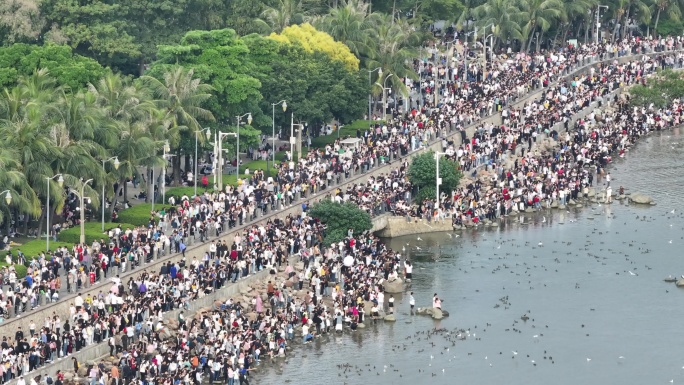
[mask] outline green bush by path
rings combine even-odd
[[[101,222],[85,222],[85,233],[86,243],[90,244],[95,240],[108,237],[102,231],[102,226]],[[61,242],[65,242],[74,244],[80,242],[80,226],[75,226],[68,229],[61,231],[58,236],[58,240]],[[127,227],[131,228],[136,226],[128,223],[117,223],[105,222],[105,232],[120,225],[124,231]]]
[[[14,267],[15,270],[18,278],[20,279],[25,277],[27,273],[27,267],[23,265],[17,264],[15,264]],[[3,262],[4,263],[0,263],[0,269],[10,266]]]

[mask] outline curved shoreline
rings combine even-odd
[[[282,211],[277,211],[248,224],[243,227],[235,229],[221,238],[228,238],[236,232],[243,230],[245,227],[260,223],[276,215],[280,216],[286,214]],[[392,167],[388,165],[374,169],[370,172],[351,178],[338,186],[356,182],[377,172],[390,170]],[[180,259],[180,255],[176,255],[156,260],[155,263],[139,268],[144,270],[148,268],[153,269],[156,264],[163,263],[176,259]],[[488,119],[495,119],[500,117],[499,114],[494,114],[466,128],[471,132],[484,121]],[[543,91],[543,89],[537,89],[523,98],[516,101],[513,105],[523,103],[538,93]],[[39,317],[42,311],[50,311],[55,308],[51,306],[46,306],[41,312],[27,313],[27,316],[35,317]],[[37,369],[34,373],[40,373],[46,370],[53,370],[52,365]],[[599,62],[594,62],[586,65],[567,75],[568,76],[576,72],[581,71],[590,66]],[[139,273],[140,269],[137,269],[127,275],[124,275],[122,279]],[[11,321],[3,324],[4,329],[0,329],[5,333],[9,333],[7,327]],[[438,146],[440,141],[434,140],[427,148]],[[459,138],[458,132],[450,132],[451,137]],[[412,152],[407,156],[414,156],[425,149]],[[107,284],[100,285],[102,286],[91,288],[91,290],[103,289]],[[188,252],[197,251],[201,247],[195,247],[188,250]],[[677,52],[675,51],[669,51],[662,53],[652,53],[657,55]],[[309,197],[305,201],[320,199],[320,197]],[[66,297],[61,300],[60,303],[68,302],[70,298]],[[301,211],[300,207],[294,207],[294,211]],[[18,323],[21,323],[22,319],[12,320]],[[625,56],[622,58],[630,58],[630,56]],[[606,60],[612,61],[614,57]],[[169,314],[164,317],[168,318]]]

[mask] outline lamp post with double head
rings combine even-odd
[[[198,169],[198,138],[200,133],[205,132],[207,141],[211,138],[211,132],[209,127],[195,131],[195,148],[194,171],[194,195],[197,196],[197,189]]]
[[[58,174],[52,177],[46,177],[47,190],[46,207],[46,252],[49,251],[50,235],[51,227],[50,229],[51,224],[50,197],[50,181],[58,178],[57,182],[58,182],[59,187],[63,187],[64,179],[62,174]]]
[[[440,193],[439,189],[441,184],[442,184],[442,179],[440,176],[439,162],[442,155],[443,155],[447,154],[443,152],[435,152],[434,155],[436,162],[436,198],[435,209],[438,209],[440,205]]]
[[[225,133],[219,131],[217,136],[218,142],[218,154],[216,157],[217,161],[218,183],[218,189],[221,190],[223,189],[223,156],[222,141],[225,136],[231,136],[238,137],[238,133],[229,132]]]
[[[371,86],[372,78],[371,80],[372,74],[373,72],[378,71],[378,77],[381,78],[382,76],[382,67],[378,67],[372,70],[367,70],[367,71],[369,75],[369,86]],[[368,120],[371,121],[372,119],[371,115],[372,113],[371,105],[372,103],[372,98],[370,89],[369,88],[368,105]]]
[[[105,229],[105,186],[106,182],[103,182],[102,187],[102,194],[101,198],[102,202],[101,215],[101,229],[103,233]],[[113,161],[113,163],[115,170],[118,170],[120,163],[117,157],[110,157],[112,158],[102,160],[103,174],[105,171],[105,164],[108,162]]]
[[[84,196],[85,186],[94,180],[92,178],[83,182],[79,192],[73,191],[79,197],[80,201],[80,244],[85,245],[85,199],[91,199],[88,197]]]
[[[275,167],[275,152],[276,154],[275,147],[275,106],[279,104],[281,104],[283,112],[286,112],[287,108],[287,104],[286,100],[281,100],[281,101],[274,103],[271,104],[272,106],[272,159],[273,167]],[[270,178],[270,168],[268,168],[269,164],[267,161],[267,171]]]
[[[238,178],[239,180],[240,162],[240,124],[241,118],[246,117],[247,117],[247,124],[251,125],[252,121],[252,117],[251,113],[247,113],[239,116],[236,116],[237,124],[237,147],[236,170],[236,182]]]

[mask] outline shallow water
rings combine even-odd
[[[286,364],[266,365],[252,381],[261,384],[304,383],[358,384],[370,381],[379,384],[402,383],[472,384],[654,384],[684,381],[684,356],[680,344],[684,337],[680,320],[684,319],[684,291],[662,281],[665,276],[684,274],[684,208],[681,203],[684,198],[684,138],[679,131],[670,131],[648,137],[610,167],[615,192],[621,184],[629,190],[651,194],[659,205],[651,207],[617,203],[536,215],[523,225],[510,216],[507,225],[497,229],[465,231],[460,236],[437,233],[397,238],[389,241],[391,247],[400,250],[404,245],[415,265],[412,286],[418,306],[430,306],[433,293],[438,293],[451,316],[441,321],[408,314],[408,298],[397,296],[397,322],[372,324],[365,330],[322,339],[291,351]],[[470,329],[470,336],[464,340],[454,339],[455,329]],[[433,328],[446,328],[451,334],[424,335]],[[531,317],[526,323],[520,319],[523,313]],[[350,364],[353,368],[338,368],[339,364]],[[499,300],[507,296],[507,305]]]

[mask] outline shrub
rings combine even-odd
[[[18,278],[20,279],[25,277],[27,273],[27,267],[23,265],[17,264],[15,264],[14,267],[15,270]],[[0,265],[0,269],[9,266],[5,263],[1,263]]]
[[[101,222],[87,222],[85,225],[85,232],[86,244],[102,238],[106,238],[106,235],[102,231],[102,226]],[[75,244],[76,243],[80,243],[80,226],[74,226],[74,227],[61,231],[58,236],[59,241]],[[115,223],[107,222],[105,225],[105,232],[120,225],[122,225],[123,230],[127,227],[135,227],[131,224],[127,223]]]
[[[325,199],[313,205],[308,212],[309,216],[319,219],[324,224],[328,226],[325,232],[324,244],[329,245],[334,242],[338,242],[346,237],[348,229],[352,228],[355,234],[359,234],[372,228],[372,222],[369,214],[361,209],[356,205],[352,203],[339,204],[331,200]]]

